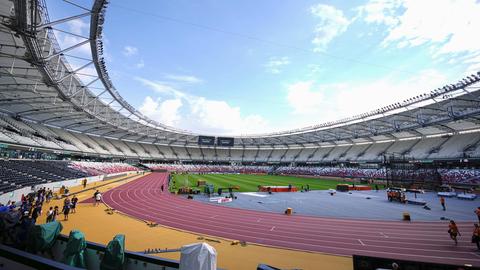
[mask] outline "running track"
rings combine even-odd
[[[447,222],[413,222],[409,223],[390,221],[351,220],[294,215],[290,216],[280,214],[232,208],[208,204],[190,200],[161,191],[161,185],[167,186],[167,173],[153,173],[108,191],[102,196],[105,203],[116,210],[143,220],[152,221],[163,225],[193,232],[271,246],[349,256],[354,254],[381,257],[421,261],[437,262],[462,265],[467,263],[480,267],[480,254],[469,241],[474,226],[470,223],[458,223],[462,235],[459,239],[459,244],[455,247],[447,232]]]

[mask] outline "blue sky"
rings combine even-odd
[[[480,70],[480,43],[474,34],[480,23],[480,2],[473,0],[454,1],[442,0],[331,1],[269,0],[222,1],[150,0],[135,1],[117,0],[111,2],[107,10],[104,36],[107,66],[115,86],[126,100],[152,119],[176,127],[206,134],[252,134],[298,128],[351,116],[414,96],[455,81],[465,75]],[[58,0],[48,0],[51,19],[80,11]],[[75,20],[59,27],[80,34],[88,34],[88,18]],[[77,38],[61,33],[56,34],[62,47],[72,44]],[[76,54],[89,54],[87,46],[76,50]],[[72,65],[81,66],[73,58]],[[87,1],[76,1],[85,5]]]

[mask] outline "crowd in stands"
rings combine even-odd
[[[381,168],[380,169],[366,168],[357,168],[335,167],[279,167],[274,171],[278,174],[293,175],[304,175],[325,176],[338,177],[361,178],[384,178],[386,174],[385,169]]]
[[[74,195],[72,196],[68,196],[68,189],[61,187],[66,192],[62,194],[58,193],[58,195],[62,195],[64,196],[62,209],[58,205],[54,206],[50,206],[48,210],[44,209],[43,208],[45,204],[51,202],[54,196],[53,190],[44,187],[28,194],[22,194],[21,200],[19,202],[9,201],[4,205],[0,202],[0,219],[2,222],[2,231],[0,236],[3,241],[9,243],[18,248],[24,249],[25,241],[31,229],[42,215],[45,215],[47,223],[56,221],[61,214],[63,214],[63,221],[68,221],[68,217],[70,213],[75,213],[79,199]]]
[[[480,183],[480,170],[478,169],[440,169],[439,172],[442,178],[442,182],[446,184],[453,184],[458,183],[467,184],[471,184],[475,185]]]
[[[91,176],[97,175],[117,173],[132,171],[139,171],[138,168],[126,163],[122,163],[118,162],[114,163],[102,162],[78,161],[71,161],[69,167],[85,173]]]
[[[399,171],[393,171],[391,172],[399,174],[392,177],[411,180],[432,179],[438,177],[441,179],[443,184],[480,184],[480,169],[441,169],[437,170],[433,169],[406,169]],[[279,174],[292,175],[311,175],[320,176],[343,177],[355,178],[378,179],[387,179],[387,172],[385,168],[371,169],[373,168],[353,168],[331,167],[278,167],[275,172]]]
[[[273,167],[269,166],[257,166],[235,165],[214,165],[192,164],[142,164],[153,170],[163,170],[179,172],[204,173],[241,173],[250,174],[261,173],[265,174],[273,171]]]
[[[172,171],[179,172],[204,173],[270,173],[282,175],[295,175],[318,176],[340,177],[351,178],[378,179],[386,179],[387,175],[385,168],[356,168],[340,167],[318,166],[307,166],[303,167],[299,166],[294,167],[290,166],[283,166],[279,167],[269,166],[224,165],[180,164],[143,164],[151,169]],[[400,171],[402,175],[397,175],[397,177],[403,177],[410,180],[420,180],[426,178],[432,178],[439,176],[444,184],[480,184],[480,169],[441,169],[437,170],[431,169],[424,169],[420,170],[412,169]]]

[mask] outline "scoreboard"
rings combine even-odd
[[[234,138],[224,137],[217,137],[217,146],[226,146],[230,147],[234,146]]]
[[[198,139],[198,144],[201,145],[206,145],[211,146],[215,145],[215,137],[211,136],[199,136]]]
[[[198,145],[211,146],[217,145],[218,146],[229,147],[233,147],[234,145],[234,138],[228,137],[216,137],[218,138],[211,136],[199,136],[198,139]]]

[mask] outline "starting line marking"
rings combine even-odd
[[[357,239],[363,247],[364,246],[366,245],[359,239]]]
[[[382,232],[379,233],[383,236],[385,237],[383,238],[387,238],[389,237]]]
[[[270,230],[271,231],[273,231],[275,227],[274,225]]]

